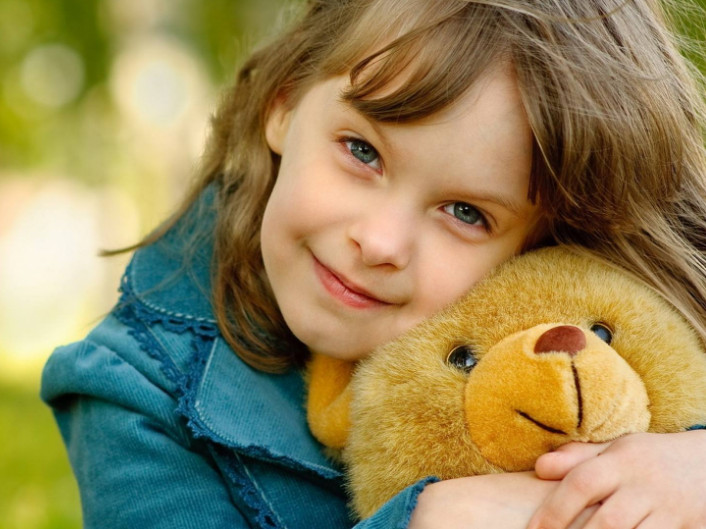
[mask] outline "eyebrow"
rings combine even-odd
[[[491,192],[475,191],[469,195],[475,200],[479,200],[483,202],[490,202],[498,205],[504,208],[516,216],[521,216],[521,210],[523,209],[520,203],[516,200],[508,196],[501,193]]]
[[[376,120],[358,109],[342,97],[339,97],[336,102],[340,106],[343,111],[352,112],[357,117],[365,121],[373,130],[385,149],[388,151],[394,151],[394,148],[388,139],[384,131],[381,126],[385,123]]]

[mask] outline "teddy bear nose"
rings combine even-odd
[[[551,329],[542,334],[537,341],[534,348],[534,352],[538,354],[552,352],[563,352],[573,356],[583,349],[586,345],[586,339],[584,333],[580,328],[569,325],[563,325]]]

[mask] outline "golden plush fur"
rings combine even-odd
[[[687,323],[654,293],[616,268],[566,248],[551,248],[528,253],[499,267],[458,303],[389,344],[383,346],[357,365],[352,375],[344,362],[316,357],[310,380],[309,414],[313,433],[330,446],[342,448],[355,509],[363,517],[368,516],[401,489],[431,474],[443,479],[483,473],[528,470],[539,455],[572,440],[602,442],[637,431],[671,432],[706,423],[706,350]],[[449,363],[450,353],[460,346],[470,346],[477,364],[468,372]],[[610,346],[591,330],[597,323],[613,331]]]

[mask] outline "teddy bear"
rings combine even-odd
[[[489,473],[531,470],[538,456],[571,441],[604,442],[632,432],[675,432],[706,424],[706,348],[693,329],[660,295],[617,267],[576,248],[560,246],[530,251],[497,267],[459,301],[355,364],[316,355],[309,365],[307,411],[311,431],[344,464],[353,507],[358,516],[366,518],[400,490],[430,475],[442,479]]]

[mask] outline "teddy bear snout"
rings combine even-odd
[[[561,325],[550,329],[542,334],[535,343],[534,350],[536,354],[555,352],[561,352],[569,354],[571,356],[575,355],[586,347],[586,338],[584,333],[580,328],[570,325]]]

